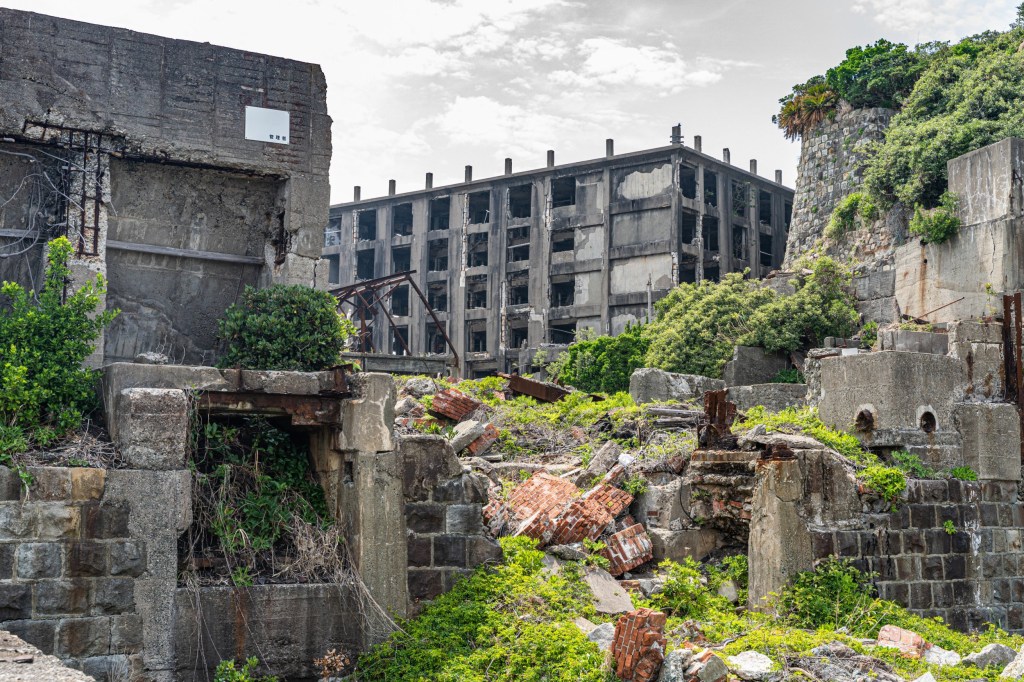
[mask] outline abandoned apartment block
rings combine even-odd
[[[693,148],[684,146],[676,128],[671,146],[615,156],[610,139],[605,158],[555,166],[553,152],[548,152],[548,167],[513,174],[508,159],[504,176],[474,181],[467,166],[465,182],[434,188],[428,173],[426,189],[396,195],[393,182],[389,196],[362,200],[358,187],[354,201],[331,207],[323,254],[334,288],[409,272],[424,298],[391,295],[384,311],[377,305],[351,311],[367,325],[356,349],[363,353],[413,355],[456,352],[464,377],[527,369],[538,348],[570,344],[582,328],[617,335],[629,324],[649,319],[652,305],[678,284],[749,269],[752,277],[762,277],[782,263],[792,211],[793,191],[781,185],[780,173],[772,181],[758,176],[753,160],[749,172],[731,165],[727,149],[721,161],[701,152],[699,136]],[[439,325],[429,317],[423,299],[435,310]]]

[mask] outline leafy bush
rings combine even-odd
[[[648,490],[648,484],[646,479],[640,474],[633,474],[622,483],[622,488],[631,495],[635,497],[644,493]]]
[[[874,347],[878,338],[878,330],[879,326],[877,322],[873,321],[869,321],[863,325],[860,334],[860,347],[863,349],[870,349]]]
[[[873,465],[867,467],[858,474],[858,478],[863,481],[864,485],[880,495],[885,502],[894,503],[907,488],[906,476],[903,470],[895,467],[888,467],[880,465]]]
[[[903,450],[898,451],[894,451],[891,455],[894,465],[914,478],[921,479],[931,479],[936,477],[936,472],[922,462],[918,456]]]
[[[604,656],[571,621],[574,617],[595,615],[588,591],[571,564],[566,564],[560,574],[550,576],[541,571],[543,553],[537,550],[535,541],[523,537],[501,539],[506,562],[494,568],[480,568],[431,603],[416,619],[402,623],[403,628],[359,658],[354,679],[365,681],[416,682],[427,679],[439,682],[604,682],[608,678],[600,671]]]
[[[947,191],[940,197],[940,204],[936,209],[925,210],[919,205],[915,208],[915,212],[909,224],[909,232],[919,236],[927,243],[943,243],[955,235],[961,226],[961,222],[957,214],[959,200],[956,195]]]
[[[874,602],[874,589],[870,582],[871,576],[856,569],[849,560],[828,559],[820,564],[815,570],[798,573],[790,585],[783,589],[778,596],[776,608],[789,624],[801,628],[814,629],[825,627],[836,629],[853,625]]]
[[[927,60],[923,54],[910,50],[903,44],[893,43],[881,38],[876,43],[862,47],[858,46],[847,50],[845,59],[838,65],[828,70],[825,77],[826,84],[854,108],[869,108],[873,107],[898,108],[909,94],[926,66]]]
[[[9,464],[11,455],[27,449],[32,441],[44,445],[80,426],[83,416],[97,407],[95,391],[98,371],[82,368],[82,363],[92,352],[100,332],[118,313],[114,310],[96,313],[107,285],[101,274],[83,283],[77,290],[65,293],[71,274],[68,264],[73,248],[67,238],[61,237],[49,242],[48,264],[42,289],[36,299],[33,293],[13,282],[4,282],[0,287],[0,462]]]
[[[825,234],[832,238],[837,238],[854,229],[857,225],[858,218],[865,223],[875,219],[878,213],[876,208],[870,197],[862,192],[855,192],[842,199],[833,210]]]
[[[815,408],[788,408],[775,413],[769,413],[764,406],[754,406],[747,411],[744,419],[735,423],[732,428],[734,432],[741,432],[763,424],[769,432],[798,432],[810,436],[855,462],[865,465],[878,464],[877,456],[863,449],[858,439],[849,433],[829,428],[819,419]]]
[[[252,657],[245,661],[240,668],[236,666],[235,661],[227,660],[220,662],[215,671],[214,682],[277,682],[277,677],[269,675],[265,676],[257,676],[256,669],[259,665],[258,658]]]
[[[709,589],[708,580],[703,574],[699,563],[689,556],[680,563],[667,560],[658,565],[664,581],[662,592],[651,595],[651,601],[657,608],[674,617],[683,619],[694,618],[708,618],[710,612],[732,610],[730,602]]]
[[[650,345],[648,340],[643,337],[641,325],[630,325],[618,337],[603,336],[575,342],[548,368],[559,381],[584,391],[613,393],[628,390],[630,377],[634,370],[644,366],[644,358]]]
[[[644,335],[650,342],[645,364],[670,371],[718,377],[737,344],[759,346],[769,351],[790,351],[819,344],[827,336],[849,336],[857,327],[858,318],[849,289],[850,274],[831,258],[821,257],[810,264],[811,274],[797,276],[793,281],[797,291],[791,296],[781,296],[738,273],[726,274],[720,282],[682,283],[657,304],[658,318],[644,328]]]
[[[243,369],[317,371],[337,364],[345,339],[355,331],[352,324],[336,312],[337,302],[329,293],[302,286],[275,285],[264,289],[246,288],[239,303],[233,304],[219,323],[219,336],[228,347],[218,363],[219,367],[239,367]]]
[[[956,479],[967,481],[978,481],[978,475],[971,467],[965,466],[953,467],[949,472],[950,477]]]

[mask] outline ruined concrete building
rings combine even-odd
[[[780,265],[784,256],[794,191],[783,186],[778,171],[774,182],[757,175],[754,160],[748,172],[731,165],[728,149],[720,161],[702,153],[699,136],[693,148],[683,147],[677,126],[670,146],[615,156],[611,139],[604,158],[556,166],[550,150],[546,168],[514,173],[507,158],[504,176],[474,181],[468,165],[463,183],[434,188],[429,173],[425,189],[396,195],[393,184],[387,197],[362,200],[357,187],[354,201],[332,206],[324,251],[333,285],[346,285],[412,270],[415,282],[437,314],[463,363],[462,374],[470,377],[526,367],[536,350],[546,344],[567,345],[581,328],[618,335],[628,324],[649,319],[652,304],[681,282],[694,282],[703,268],[703,278],[718,280],[721,274],[750,268],[753,277],[763,276]],[[387,314],[376,313],[360,350],[393,355],[447,353],[447,344],[416,293],[403,284],[390,296]]]
[[[330,120],[326,113],[325,78],[317,65],[0,8],[0,250],[0,278],[38,287],[41,282],[45,242],[66,234],[75,246],[75,279],[100,271],[108,278],[107,305],[122,311],[108,330],[95,362],[133,359],[139,352],[160,351],[180,362],[211,362],[218,319],[246,285],[264,286],[273,282],[314,284],[329,200]]]

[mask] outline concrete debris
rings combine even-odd
[[[586,637],[597,628],[597,625],[586,618],[582,617],[576,617],[573,622]]]
[[[813,649],[810,656],[795,659],[787,662],[790,669],[799,669],[804,671],[815,679],[832,682],[905,682],[902,678],[891,671],[887,664],[873,657],[858,654],[848,646],[836,642]]]
[[[658,678],[658,682],[687,682],[686,673],[693,655],[692,650],[687,648],[679,648],[673,650],[666,655]]]
[[[155,352],[143,352],[135,356],[134,362],[138,364],[165,365],[169,363],[169,359],[167,355]]]
[[[395,404],[395,416],[404,416],[413,412],[418,407],[422,408],[420,403],[413,396],[405,396]],[[422,416],[422,410],[420,416]]]
[[[559,559],[566,561],[582,561],[587,557],[587,553],[583,550],[581,542],[570,545],[554,545],[550,546],[546,549],[547,553]]]
[[[630,394],[638,405],[649,403],[677,401],[681,402],[701,397],[706,390],[723,390],[726,386],[724,381],[697,375],[676,374],[653,368],[642,368],[634,371],[630,378]]]
[[[404,394],[418,399],[428,395],[433,395],[438,392],[437,385],[434,380],[427,378],[414,378],[407,381],[400,391]]]
[[[602,623],[594,628],[587,636],[590,641],[595,643],[601,651],[610,651],[615,635],[615,625],[611,623]]]
[[[724,580],[720,585],[717,591],[718,595],[723,597],[733,604],[739,603],[739,589],[735,582],[731,580]]]
[[[727,657],[728,666],[741,680],[756,681],[770,680],[778,676],[773,671],[774,664],[768,656],[754,651],[746,651],[734,656]]]
[[[931,645],[924,640],[921,636],[911,631],[891,625],[886,625],[881,628],[877,640],[877,646],[897,649],[905,655],[914,658],[920,658]]]
[[[0,630],[0,679],[21,682],[94,682],[94,678],[80,671],[67,667],[56,657],[43,654],[40,650],[7,631]]]
[[[1006,678],[1012,680],[1019,680],[1024,678],[1024,648],[1022,648],[1020,652],[1016,654],[1015,658],[1001,672],[1000,677]]]
[[[935,645],[931,645],[924,650],[923,658],[927,663],[940,666],[954,666],[961,663],[961,656],[955,652],[946,650]]]
[[[616,580],[605,570],[593,567],[588,567],[583,577],[584,581],[590,590],[593,598],[595,609],[599,614],[614,615],[630,611],[634,608],[630,596]]]
[[[663,662],[666,643],[663,631],[667,616],[663,613],[644,608],[620,616],[616,624],[611,650],[616,664],[615,671],[619,678],[625,682],[651,682],[655,680]]]
[[[1017,652],[1012,648],[1002,644],[994,643],[986,646],[979,651],[966,656],[961,660],[961,665],[983,668],[991,666],[1004,667],[1011,663],[1017,657]]]
[[[721,658],[711,651],[706,650],[694,656],[691,660],[686,672],[686,679],[690,682],[723,682],[728,678],[729,670]]]
[[[923,675],[915,679],[913,682],[937,682],[934,676],[929,672],[928,672]]]
[[[589,464],[574,478],[576,485],[583,487],[592,484],[595,478],[603,477],[613,465],[617,463],[619,454],[622,452],[621,447],[616,441],[607,441],[593,456]]]
[[[473,420],[467,420],[461,422],[454,427],[454,433],[450,439],[450,443],[452,447],[457,453],[462,451],[471,443],[484,435],[485,429],[483,423]]]

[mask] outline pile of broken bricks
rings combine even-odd
[[[396,405],[396,424],[410,429],[431,422],[438,422],[454,428],[449,442],[456,453],[471,456],[483,456],[500,434],[498,430],[493,424],[485,421],[488,408],[482,402],[455,389],[444,389],[433,394],[431,407],[429,411],[412,395],[405,396]]]
[[[527,536],[537,540],[540,547],[577,545],[585,540],[604,542],[605,547],[600,553],[609,561],[609,574],[619,576],[653,560],[653,545],[644,526],[636,522],[627,512],[634,496],[616,486],[625,478],[625,469],[617,463],[595,486],[584,492],[571,481],[539,471],[512,490],[505,499],[492,490],[491,500],[483,510],[484,519],[493,535]]]

